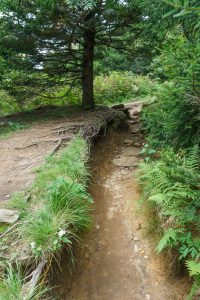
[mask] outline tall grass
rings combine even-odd
[[[73,240],[78,240],[81,233],[89,229],[91,221],[90,213],[92,198],[87,194],[86,188],[89,176],[89,172],[86,166],[87,154],[87,146],[85,141],[78,136],[67,148],[63,150],[56,156],[48,158],[46,163],[39,169],[34,186],[34,190],[37,196],[37,204],[40,208],[36,211],[30,211],[22,224],[21,229],[23,239],[31,245],[33,254],[39,256],[47,252],[53,252],[61,248],[63,243],[72,244]]]
[[[66,245],[72,254],[72,247],[74,243],[80,241],[82,234],[90,228],[91,222],[91,206],[92,200],[86,190],[89,179],[89,171],[86,165],[87,159],[87,144],[82,138],[78,137],[71,142],[68,148],[61,151],[53,157],[49,157],[44,165],[38,171],[35,181],[31,190],[31,204],[26,202],[22,193],[15,195],[12,199],[11,206],[20,210],[23,217],[18,227],[18,231],[20,243],[30,252],[33,258],[39,260],[43,257],[55,256]],[[2,277],[0,281],[0,300],[25,299],[21,297],[21,291],[23,283],[23,276],[21,277],[20,270],[13,268],[10,263],[8,269]],[[37,299],[33,297],[29,299]]]
[[[1,278],[0,283],[0,300],[34,300],[43,299],[44,294],[49,290],[45,287],[38,286],[35,288],[29,293],[28,294],[25,288],[25,283],[24,275],[22,271],[22,268],[17,264],[15,268],[13,268],[12,264],[8,262],[3,266],[5,270],[5,271]]]

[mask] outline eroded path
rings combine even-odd
[[[78,300],[166,300],[182,300],[187,289],[187,283],[183,277],[172,277],[166,276],[167,264],[154,254],[154,243],[145,238],[143,232],[145,225],[145,220],[142,219],[141,215],[137,215],[135,211],[139,197],[138,186],[134,176],[137,168],[132,166],[138,159],[138,148],[134,147],[130,147],[131,142],[141,143],[141,136],[126,129],[118,132],[113,132],[108,135],[106,139],[98,141],[92,152],[91,165],[94,174],[90,192],[95,200],[94,221],[93,229],[84,240],[84,245],[77,251],[76,255],[78,263],[75,269],[70,274],[66,257],[61,261],[62,273],[58,270],[54,275],[54,284],[61,285],[55,289],[55,294],[59,299]],[[132,167],[125,167],[123,166],[127,160]]]

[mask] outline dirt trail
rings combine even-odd
[[[136,170],[134,167],[126,168],[117,166],[113,163],[118,159],[123,159],[124,154],[130,156],[130,147],[127,146],[127,139],[131,139],[138,142],[138,136],[124,130],[110,134],[106,139],[98,141],[92,152],[91,165],[94,172],[93,180],[90,191],[95,201],[94,220],[93,230],[84,239],[84,245],[77,251],[76,255],[78,263],[74,271],[70,274],[66,256],[61,260],[62,275],[58,269],[54,274],[54,285],[61,285],[55,289],[55,294],[59,299],[66,300],[162,300],[182,300],[187,289],[187,282],[184,277],[166,277],[166,273],[167,265],[161,261],[159,257],[155,255],[154,249],[155,245],[144,237],[143,230],[145,222],[140,215],[136,216],[134,211],[139,196],[137,183],[133,176]]]
[[[17,192],[25,189],[31,185],[35,177],[35,173],[34,170],[42,164],[47,156],[52,153],[52,152],[60,142],[62,138],[61,146],[66,146],[73,137],[81,130],[87,129],[93,132],[104,119],[111,117],[113,112],[111,110],[103,108],[92,112],[74,112],[66,117],[58,118],[54,117],[53,112],[48,121],[41,121],[37,124],[35,124],[31,127],[15,134],[5,139],[0,139],[0,208],[5,207],[8,200],[13,192]],[[17,121],[17,117],[13,115],[14,120]],[[8,121],[12,121],[11,117]]]

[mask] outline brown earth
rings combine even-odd
[[[54,269],[53,284],[59,286],[53,291],[57,299],[68,300],[167,300],[183,300],[188,288],[188,283],[184,275],[174,276],[169,276],[169,266],[166,259],[155,254],[155,242],[149,238],[145,238],[143,229],[146,227],[146,221],[140,214],[136,213],[138,206],[138,200],[139,196],[138,185],[134,176],[137,168],[131,167],[120,167],[113,163],[116,159],[130,157],[131,153],[127,148],[127,142],[142,142],[141,136],[132,134],[130,130],[110,133],[105,139],[97,142],[92,152],[91,165],[94,175],[90,190],[95,202],[95,207],[93,215],[94,220],[93,229],[84,239],[84,243],[76,252],[77,263],[75,270],[69,268],[67,255],[63,255],[61,262],[62,274],[59,269]],[[132,154],[138,154],[138,150]]]
[[[29,187],[35,178],[35,174],[34,170],[44,162],[46,157],[54,151],[60,144],[64,148],[69,142],[78,132],[82,133],[84,130],[89,131],[92,135],[98,128],[98,124],[100,124],[112,116],[112,110],[101,109],[93,112],[72,112],[69,116],[61,118],[54,118],[52,110],[52,116],[49,117],[49,121],[41,121],[37,124],[35,124],[30,128],[26,129],[14,134],[8,138],[0,140],[0,207],[1,208],[5,207],[12,193],[23,190]],[[18,115],[13,116],[14,121],[18,122]],[[12,121],[11,116],[8,121]]]

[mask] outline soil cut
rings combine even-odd
[[[127,148],[127,140],[131,140],[136,143],[142,143],[142,139],[141,135],[133,135],[129,129],[117,132],[112,132],[104,139],[97,142],[92,152],[91,159],[91,167],[93,171],[93,180],[90,190],[95,202],[95,206],[93,214],[94,222],[93,229],[84,240],[84,244],[76,251],[75,256],[77,259],[76,269],[69,269],[67,254],[63,254],[61,262],[62,273],[56,268],[53,275],[53,285],[58,287],[53,291],[57,299],[68,300],[183,300],[188,288],[188,282],[186,277],[179,275],[178,277],[166,275],[166,271],[168,268],[167,262],[155,254],[155,243],[144,236],[143,229],[145,225],[145,219],[135,213],[137,206],[139,196],[138,185],[134,176],[137,168],[120,165],[116,164],[114,160],[122,158],[125,160],[130,157],[131,153]],[[140,159],[136,150],[137,159]]]

